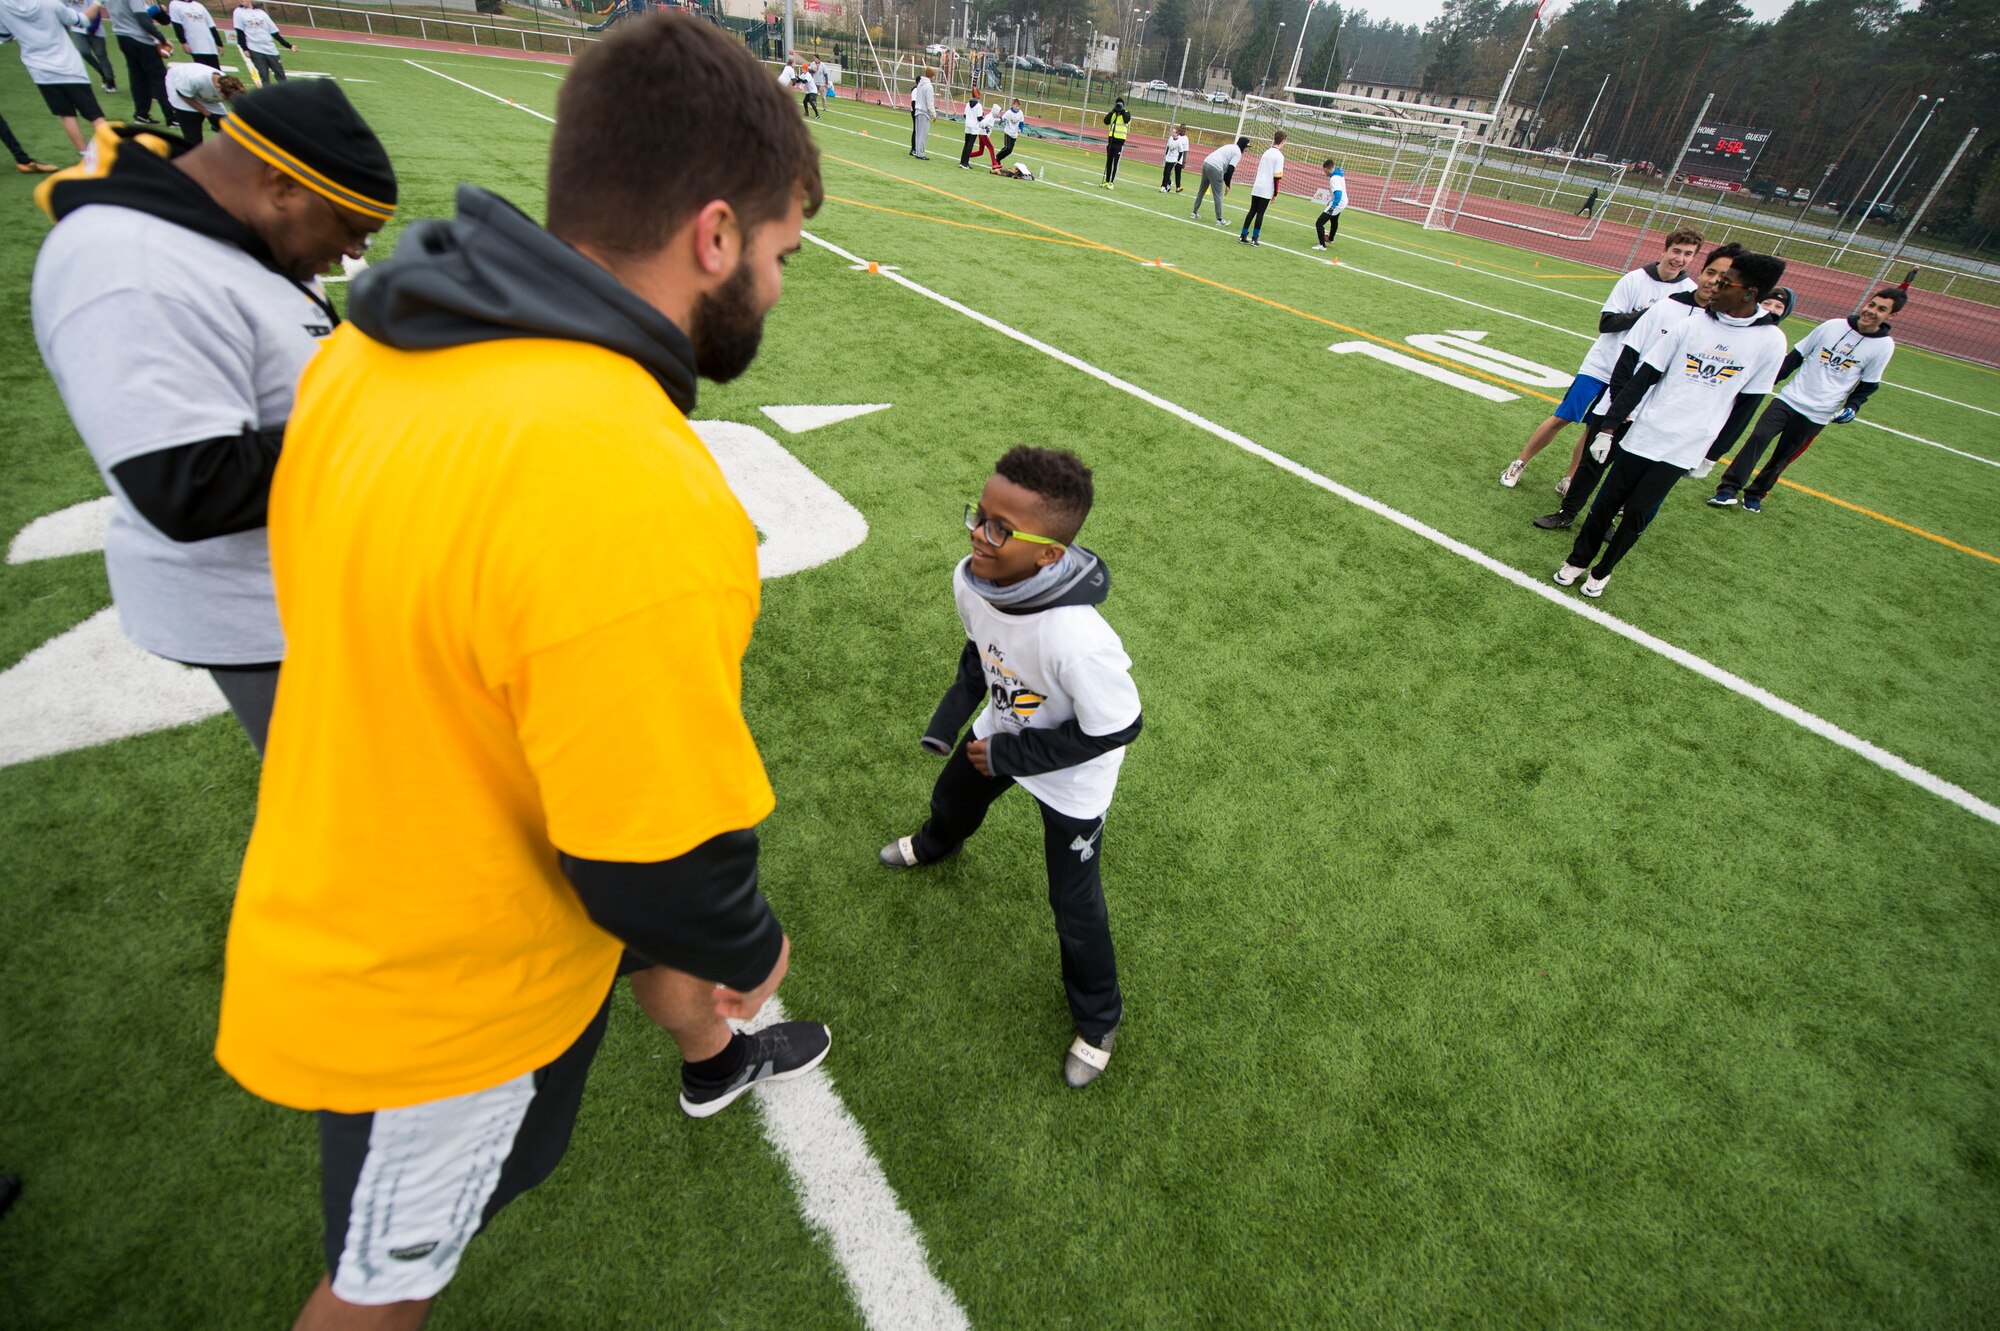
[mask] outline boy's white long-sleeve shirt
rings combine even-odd
[[[954,598],[968,639],[977,649],[986,680],[987,703],[972,724],[975,738],[1048,730],[1074,719],[1087,735],[1109,735],[1131,726],[1141,716],[1140,700],[1120,638],[1093,605],[1059,605],[1046,610],[1010,614],[996,608],[971,587],[963,560],[953,575]],[[1069,768],[1014,779],[1037,799],[1071,818],[1096,818],[1108,811],[1125,751],[1122,746]]]

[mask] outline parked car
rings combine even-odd
[[[1789,200],[1792,196],[1790,191],[1784,187],[1777,187],[1771,191],[1771,197],[1780,200]]]
[[[1071,78],[1083,77],[1084,72],[1082,68],[1069,62],[1056,62],[1050,67],[1052,72]]]
[[[1801,188],[1793,191],[1790,198],[1795,202],[1802,203],[1806,203],[1810,202],[1812,195],[1810,190]]]
[[[1205,95],[1205,101],[1210,104],[1227,105],[1231,103],[1231,99],[1226,93],[1218,92],[1212,92]]]
[[[948,50],[947,46],[941,43],[931,43],[925,47],[925,54],[932,56],[943,56]]]
[[[1149,91],[1171,91],[1171,85],[1163,79],[1154,79],[1149,81],[1146,86]]]

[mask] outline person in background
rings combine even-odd
[[[1224,224],[1223,196],[1231,188],[1234,170],[1241,161],[1250,141],[1245,135],[1208,153],[1203,163],[1197,198],[1190,216],[1198,220],[1204,196],[1212,193],[1217,225]]]
[[[192,146],[202,143],[204,120],[212,128],[220,130],[223,116],[229,113],[229,103],[246,88],[236,76],[223,74],[203,64],[175,63],[168,68],[169,108],[177,127]]]
[[[911,96],[913,127],[912,147],[910,155],[919,160],[928,160],[926,149],[931,125],[936,113],[935,89],[932,81],[934,70],[925,66]]]
[[[1000,125],[1003,137],[1003,146],[994,159],[994,170],[1000,170],[1007,157],[1013,153],[1018,138],[1025,128],[1025,116],[1021,102],[1017,97],[1000,116]]]
[[[281,46],[287,51],[295,49],[279,30],[274,20],[252,0],[246,0],[232,12],[232,26],[237,44],[247,57],[262,84],[287,81],[287,74],[277,48]]]
[[[1121,96],[1114,100],[1113,108],[1104,115],[1103,122],[1108,128],[1107,134],[1104,187],[1111,188],[1115,185],[1120,161],[1132,118]]]
[[[1271,146],[1261,154],[1253,186],[1251,203],[1243,221],[1239,242],[1255,246],[1260,245],[1261,225],[1269,205],[1281,188],[1286,164],[1282,148],[1288,137],[1285,129],[1274,132]]]
[[[170,0],[167,11],[169,20],[180,34],[183,48],[192,60],[219,69],[221,65],[217,29],[212,17],[200,0]]]
[[[1585,200],[1574,215],[1590,217],[1594,217],[1594,211],[1599,198],[1599,190],[1593,186]]]
[[[94,130],[105,123],[82,57],[70,39],[70,32],[84,32],[89,22],[80,12],[56,0],[0,0],[0,41],[11,39],[18,47],[21,62],[50,112],[57,117],[78,156],[85,155],[87,140],[78,122],[89,121]]]
[[[964,136],[960,164],[961,169],[970,169],[970,159],[980,136],[983,110],[976,84],[968,93],[964,108],[963,130]]]
[[[1346,209],[1349,203],[1344,170],[1329,157],[1323,164],[1328,176],[1328,198],[1325,206],[1315,222],[1317,240],[1316,249],[1325,251],[1337,234],[1340,216]]]
[[[170,119],[165,86],[165,61],[171,54],[171,46],[157,26],[150,0],[106,0],[113,34],[124,57],[127,75],[126,85],[134,104],[133,120],[140,125],[157,125],[160,121],[151,114],[156,103],[161,108],[161,117]]]
[[[0,145],[4,145],[15,159],[17,172],[24,174],[52,173],[62,169],[57,166],[41,162],[30,155],[12,132],[4,117],[0,117]]]
[[[1185,126],[1173,126],[1167,139],[1163,156],[1163,172],[1160,192],[1168,192],[1170,186],[1174,192],[1182,192],[1182,172],[1190,146],[1190,141],[1185,131]]]
[[[87,65],[99,75],[105,94],[115,94],[118,90],[117,80],[108,56],[107,40],[102,29],[110,13],[105,5],[97,3],[84,4],[79,0],[64,0],[67,6],[85,17],[87,26],[83,31],[72,30],[72,39]]]

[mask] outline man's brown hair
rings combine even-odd
[[[1663,250],[1678,245],[1692,245],[1698,249],[1703,242],[1703,236],[1697,231],[1685,228],[1675,230],[1667,235],[1663,243]]]
[[[702,207],[718,198],[731,204],[746,233],[784,214],[793,198],[803,191],[806,215],[816,212],[824,197],[817,150],[795,105],[742,44],[714,25],[673,13],[628,21],[578,59],[562,87],[549,161],[547,227],[559,237],[615,254],[638,255],[656,251]]]

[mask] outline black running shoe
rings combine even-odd
[[[1574,515],[1560,511],[1540,516],[1532,520],[1533,525],[1538,528],[1548,530],[1566,529],[1572,525],[1574,520]]]
[[[725,1085],[717,1087],[690,1087],[684,1074],[680,1105],[688,1115],[699,1118],[715,1115],[760,1082],[786,1080],[803,1074],[818,1066],[830,1052],[831,1030],[821,1023],[796,1021],[779,1023],[747,1034],[752,1046],[738,1075]]]
[[[157,125],[161,122],[152,116],[140,114],[135,114],[132,119],[135,123],[147,125]]]

